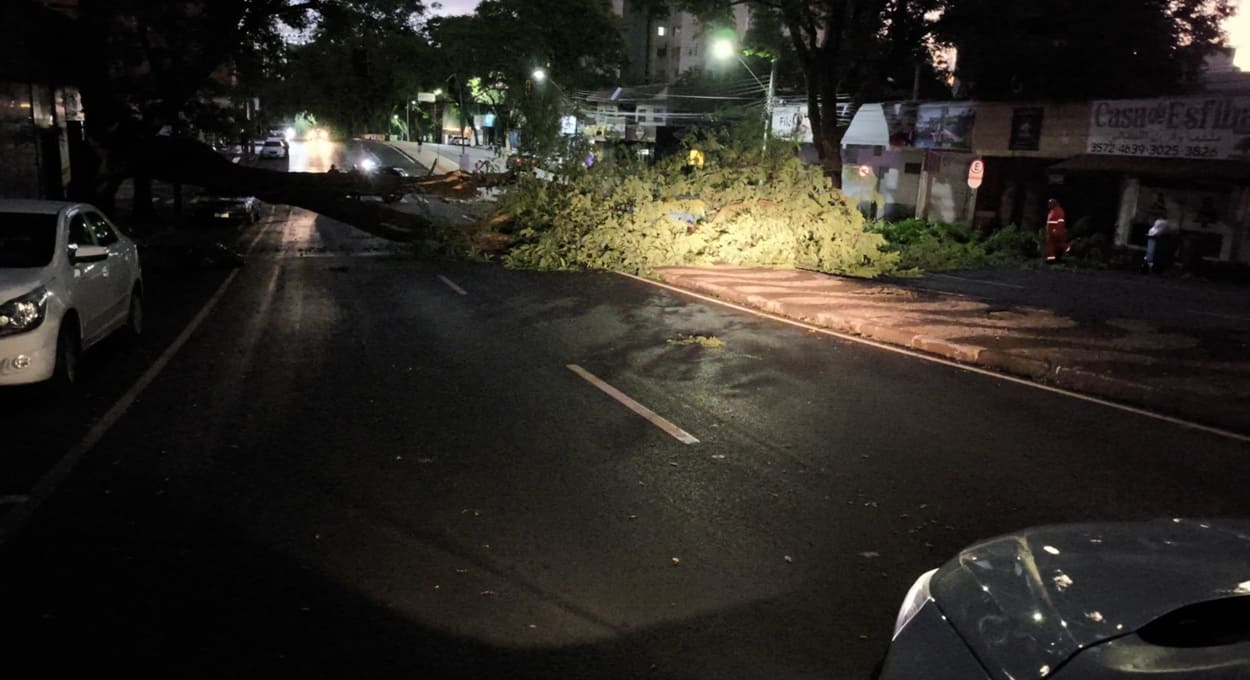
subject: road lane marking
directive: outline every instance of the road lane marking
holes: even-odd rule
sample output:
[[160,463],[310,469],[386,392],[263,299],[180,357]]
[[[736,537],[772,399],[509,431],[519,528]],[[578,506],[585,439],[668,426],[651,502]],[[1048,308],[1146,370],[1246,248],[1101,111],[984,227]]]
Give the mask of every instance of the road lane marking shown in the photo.
[[958,276],[946,274],[929,274],[929,277],[954,280],[999,287],[1015,289],[1024,289],[1027,287],[1022,285],[991,281]]
[[[34,486],[23,502],[19,503],[0,520],[0,547],[4,546],[21,532],[39,507],[50,498],[69,477],[88,452],[102,439],[130,408],[141,394],[158,376],[214,310],[240,272],[237,268],[230,272],[214,293],[171,344],[90,429]],[[246,254],[250,254],[264,232],[263,227],[249,245]]]
[[684,444],[697,444],[699,440],[687,432],[630,397],[592,374],[576,364],[568,364],[567,368],[632,411],[646,419],[668,434]]
[[616,272],[622,276],[686,296],[813,332],[947,366],[1008,382],[1129,413],[1243,443],[1250,443],[1250,435],[1190,421],[1184,419],[1035,382],[1029,380],[950,360],[909,349],[839,332],[772,314],[628,273]]
[[446,277],[442,275],[437,275],[437,278],[441,280],[445,284],[454,291],[461,295],[467,295],[467,291],[466,291],[455,283]]

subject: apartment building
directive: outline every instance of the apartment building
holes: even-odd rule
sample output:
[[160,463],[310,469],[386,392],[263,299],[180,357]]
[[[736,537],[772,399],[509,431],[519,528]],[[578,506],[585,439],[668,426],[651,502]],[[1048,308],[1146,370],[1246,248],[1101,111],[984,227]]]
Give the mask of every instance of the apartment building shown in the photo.
[[[708,44],[712,37],[708,26],[693,14],[681,11],[647,12],[634,0],[612,0],[613,10],[623,19],[627,50],[628,64],[625,77],[631,81],[643,83],[660,83],[673,82],[685,73],[708,63]],[[746,5],[734,5],[733,12],[732,28],[741,39],[750,27],[750,11]]]

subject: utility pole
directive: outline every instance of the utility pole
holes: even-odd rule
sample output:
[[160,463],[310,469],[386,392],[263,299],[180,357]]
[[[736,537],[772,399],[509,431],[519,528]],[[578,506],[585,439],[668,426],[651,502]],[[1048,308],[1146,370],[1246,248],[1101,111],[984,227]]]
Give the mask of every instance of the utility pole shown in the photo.
[[777,59],[775,55],[771,60],[770,74],[767,89],[765,111],[764,138],[763,149],[766,153],[771,130],[773,115],[773,105],[775,90],[775,79],[777,71]]

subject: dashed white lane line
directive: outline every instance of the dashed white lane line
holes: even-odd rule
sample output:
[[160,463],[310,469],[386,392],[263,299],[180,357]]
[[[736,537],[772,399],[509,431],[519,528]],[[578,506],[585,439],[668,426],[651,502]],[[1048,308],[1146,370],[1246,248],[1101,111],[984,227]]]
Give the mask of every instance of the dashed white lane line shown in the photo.
[[[0,547],[18,535],[30,520],[34,513],[66,480],[88,452],[102,439],[129,409],[141,394],[159,375],[170,361],[192,336],[213,311],[241,270],[235,269],[230,273],[200,310],[173,342],[122,396],[88,431],[85,436],[66,453],[34,486],[21,502],[15,502],[14,507],[0,521]],[[255,248],[265,230],[261,228],[246,249],[248,254]]]
[[440,280],[452,290],[461,295],[467,295],[467,291],[443,275],[437,275],[437,278]]
[[699,443],[699,440],[687,432],[609,384],[605,382],[576,364],[568,364],[567,368],[635,413],[641,416],[677,440],[687,445]]
[[1005,288],[1018,289],[1023,289],[1027,287],[1022,285],[978,279],[946,274],[929,274],[930,278],[935,278],[953,280],[972,283]]
[[1129,413],[1242,443],[1250,443],[1250,435],[1207,425],[1112,401],[1035,382],[1025,379],[907,349],[809,324],[755,309],[632,274],[617,272],[622,276],[686,296],[813,332],[947,366],[1000,380]]

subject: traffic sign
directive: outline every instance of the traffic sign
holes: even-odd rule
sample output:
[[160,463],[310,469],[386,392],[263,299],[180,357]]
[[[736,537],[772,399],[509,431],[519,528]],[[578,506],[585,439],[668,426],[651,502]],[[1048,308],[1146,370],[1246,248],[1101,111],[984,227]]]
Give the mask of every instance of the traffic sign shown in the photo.
[[974,159],[970,164],[967,181],[969,188],[976,189],[982,185],[984,176],[984,162],[980,159]]
[[858,175],[862,178],[869,178],[872,174],[872,167],[866,164],[861,164],[863,165],[858,166]]

